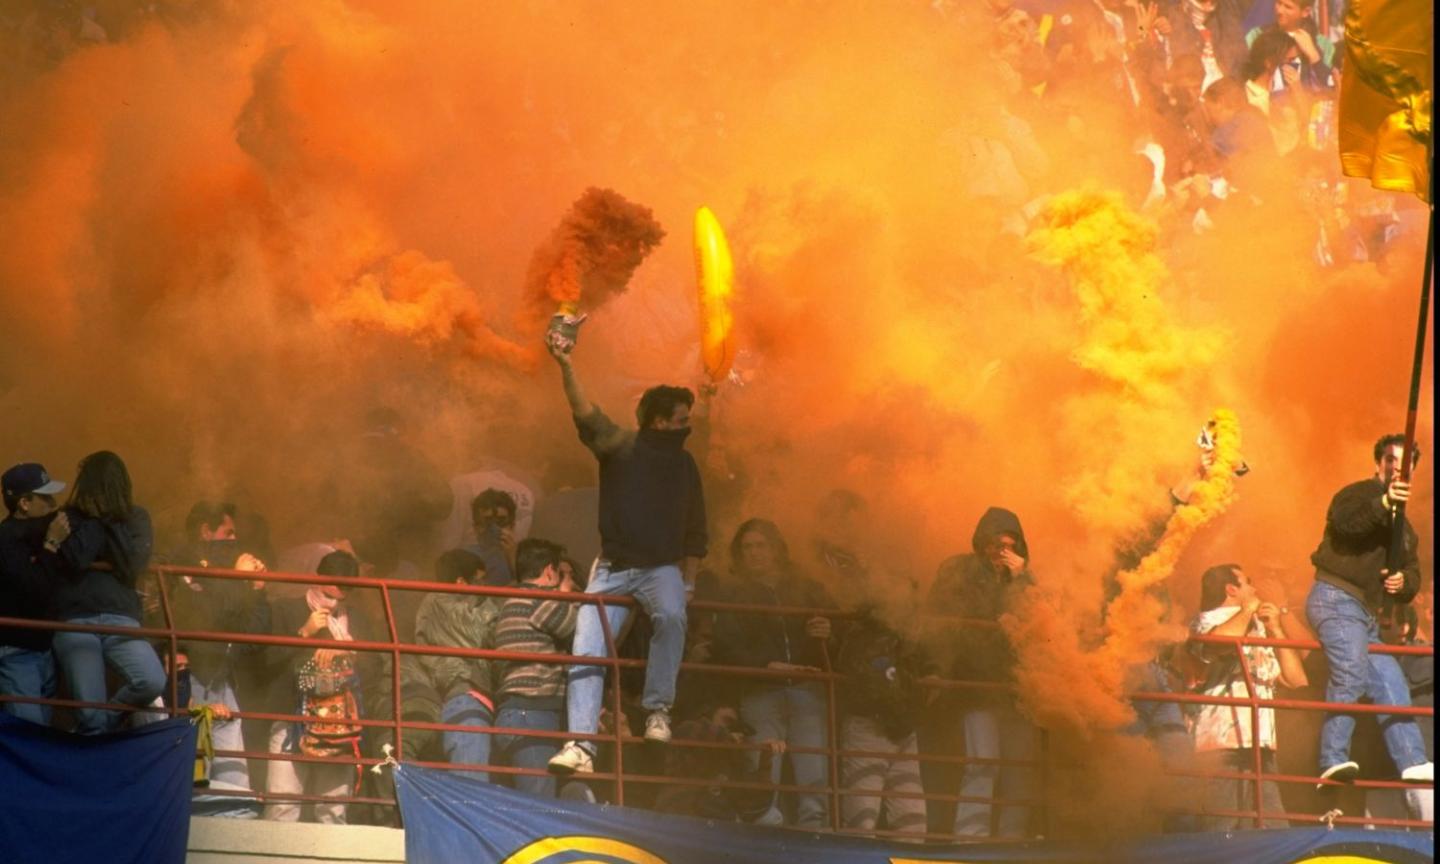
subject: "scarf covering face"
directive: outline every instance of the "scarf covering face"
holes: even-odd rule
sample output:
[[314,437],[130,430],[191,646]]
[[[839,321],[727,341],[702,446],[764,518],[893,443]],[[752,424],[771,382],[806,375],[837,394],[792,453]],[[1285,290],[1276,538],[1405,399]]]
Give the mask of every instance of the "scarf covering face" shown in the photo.
[[338,641],[354,641],[348,629],[348,614],[343,611],[337,612],[340,601],[327,595],[318,587],[311,587],[306,594],[306,600],[311,611],[327,610],[331,613],[328,621],[328,625],[332,638]]

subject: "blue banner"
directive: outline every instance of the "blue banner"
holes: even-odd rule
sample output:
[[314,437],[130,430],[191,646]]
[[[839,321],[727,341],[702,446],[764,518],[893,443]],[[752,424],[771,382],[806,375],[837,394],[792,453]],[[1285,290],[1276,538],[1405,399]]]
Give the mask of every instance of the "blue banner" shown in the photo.
[[148,724],[128,732],[97,736],[74,735],[21,720],[0,711],[0,860],[22,864],[133,864],[183,864],[186,857],[196,741],[195,730],[186,718]]
[[926,862],[1053,862],[1057,864],[1289,864],[1305,861],[1353,864],[1428,864],[1434,860],[1432,834],[1316,828],[1163,836],[1103,846],[1086,846],[1045,843],[932,846],[853,838],[701,820],[604,805],[594,805],[529,796],[455,772],[402,765],[394,770],[404,825],[408,864],[675,864],[805,864],[922,864]]

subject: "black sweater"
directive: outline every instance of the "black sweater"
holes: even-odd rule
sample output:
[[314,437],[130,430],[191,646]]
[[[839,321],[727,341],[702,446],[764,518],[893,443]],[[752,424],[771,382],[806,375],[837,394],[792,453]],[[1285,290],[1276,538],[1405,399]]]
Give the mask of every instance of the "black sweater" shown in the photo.
[[[0,617],[39,619],[54,619],[54,597],[59,561],[58,556],[43,549],[43,541],[51,518],[21,519],[10,517],[0,523]],[[21,628],[0,628],[0,645],[41,651],[49,649],[52,635],[50,631]]]
[[56,603],[57,618],[63,620],[106,614],[122,615],[140,621],[142,616],[141,603],[135,585],[149,563],[153,542],[150,518],[145,509],[136,506],[126,520],[111,521],[88,517],[73,509],[67,509],[72,531],[59,548],[63,578],[58,581]]
[[[1323,538],[1310,559],[1317,568],[1317,579],[1334,584],[1371,606],[1379,601],[1383,593],[1382,569],[1386,567],[1391,540],[1393,517],[1381,504],[1387,486],[1379,479],[1373,477],[1346,486],[1335,495],[1329,506]],[[1403,604],[1411,601],[1419,590],[1420,574],[1417,554],[1418,538],[1407,520],[1404,529],[1403,571],[1405,578],[1404,586],[1393,598]]]
[[620,429],[597,407],[588,416],[574,418],[581,441],[594,453],[599,463],[599,526],[603,556],[611,562],[612,570],[654,567],[678,563],[685,557],[703,558],[707,550],[706,515],[701,477],[693,459],[683,446],[689,430],[643,430],[635,432]]

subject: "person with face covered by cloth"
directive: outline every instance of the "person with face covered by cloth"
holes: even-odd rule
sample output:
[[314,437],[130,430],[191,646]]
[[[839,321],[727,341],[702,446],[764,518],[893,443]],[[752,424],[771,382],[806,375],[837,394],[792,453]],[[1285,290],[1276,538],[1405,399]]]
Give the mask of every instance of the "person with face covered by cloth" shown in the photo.
[[[170,577],[169,594],[176,626],[182,629],[258,634],[271,633],[271,612],[263,580],[206,579],[185,575]],[[192,505],[185,522],[186,542],[170,556],[169,564],[190,567],[233,569],[263,574],[267,566],[258,556],[246,550],[236,528],[236,508],[232,503],[203,500]],[[236,674],[242,664],[259,663],[260,646],[226,642],[197,641],[180,644],[175,673],[188,683],[188,705],[224,705],[224,715],[242,710]],[[247,760],[242,758],[218,756],[211,763],[210,784],[213,788],[241,790],[251,789]],[[241,719],[229,716],[216,719],[212,728],[212,740],[217,750],[245,750]]]
[[[1311,557],[1317,573],[1306,603],[1306,615],[1322,646],[1330,669],[1325,701],[1351,704],[1367,698],[1375,705],[1410,706],[1409,684],[1395,656],[1369,653],[1370,645],[1381,643],[1380,626],[1375,611],[1385,600],[1399,607],[1410,603],[1420,588],[1417,534],[1406,519],[1400,526],[1404,548],[1393,550],[1393,558],[1401,563],[1392,570],[1392,548],[1397,506],[1407,502],[1412,486],[1400,475],[1405,436],[1396,434],[1379,438],[1374,447],[1375,472],[1372,477],[1348,485],[1335,494],[1329,506],[1322,541]],[[1376,715],[1390,758],[1404,781],[1433,782],[1433,769],[1415,716]],[[1357,776],[1361,767],[1349,757],[1356,720],[1354,713],[1328,713],[1320,729],[1320,778],[1348,782]],[[1412,459],[1418,460],[1419,450],[1414,447]]]
[[[362,715],[364,683],[374,681],[377,667],[373,655],[334,647],[307,648],[271,647],[267,653],[273,678],[266,711],[303,716],[306,721],[273,721],[268,749],[271,754],[301,754],[335,761],[290,761],[283,759],[268,760],[266,790],[269,795],[312,795],[330,798],[349,796],[358,785],[358,766],[341,760],[361,755],[361,727],[353,722]],[[371,640],[376,636],[368,621],[353,611],[347,587],[320,582],[299,595],[276,600],[271,618],[274,634],[345,642]],[[360,563],[346,551],[328,553],[316,568],[317,575],[350,578],[360,576]],[[264,818],[277,821],[300,821],[302,802],[277,800],[266,803]],[[347,806],[344,802],[314,804],[315,822],[330,824],[347,824]]]
[[[695,396],[689,389],[664,385],[650,388],[642,395],[636,413],[638,432],[620,428],[586,397],[572,364],[574,321],[569,335],[553,324],[545,344],[561,370],[564,390],[581,441],[594,455],[599,465],[601,558],[597,560],[586,593],[632,595],[649,616],[652,628],[642,706],[647,713],[644,736],[650,742],[665,743],[670,739],[669,711],[674,701],[675,682],[685,645],[686,607],[708,544],[705,501],[699,469],[685,446]],[[604,667],[578,664],[569,669],[567,693],[568,729],[573,733],[594,734],[598,727],[605,676]],[[584,657],[605,657],[608,652],[597,605],[586,604],[579,610],[572,653]],[[594,751],[590,742],[572,739],[549,763],[550,771],[564,775],[593,772]],[[608,606],[609,631],[620,634],[631,609]]]
[[[23,463],[8,469],[0,480],[8,516],[0,523],[0,617],[48,620],[54,618],[54,595],[59,560],[53,546],[63,535],[63,524],[52,529],[58,508],[54,496],[66,488],[65,482],[53,480],[39,463]],[[50,631],[21,628],[0,628],[0,695],[45,698],[54,697],[56,678]],[[51,716],[50,706],[9,701],[0,703],[0,710],[35,723],[49,724]]]
[[[929,608],[936,613],[997,622],[1011,607],[1018,593],[1034,582],[1029,569],[1030,552],[1018,515],[1004,508],[990,507],[981,517],[972,536],[972,553],[955,556],[943,562],[929,592]],[[939,699],[937,716],[957,718],[964,731],[964,755],[972,759],[1030,760],[1035,752],[1036,728],[1016,711],[1014,695],[1002,689],[980,688],[949,691]],[[983,799],[1023,800],[1032,797],[1034,768],[978,764],[965,766],[958,794],[977,800],[961,801],[955,809],[954,834],[966,837],[1021,838],[1030,835],[1031,806],[1019,803],[995,807]],[[1016,661],[1014,649],[1000,628],[969,625],[949,629],[946,647],[952,679],[993,684],[1011,684]]]

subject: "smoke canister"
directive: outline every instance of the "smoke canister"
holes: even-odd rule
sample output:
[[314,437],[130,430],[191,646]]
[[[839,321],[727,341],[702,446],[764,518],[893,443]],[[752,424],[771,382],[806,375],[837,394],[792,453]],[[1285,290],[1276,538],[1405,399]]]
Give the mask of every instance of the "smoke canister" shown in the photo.
[[547,343],[558,347],[567,354],[573,348],[577,340],[579,326],[584,321],[586,316],[580,313],[578,303],[570,301],[560,303],[547,328],[546,337]]

